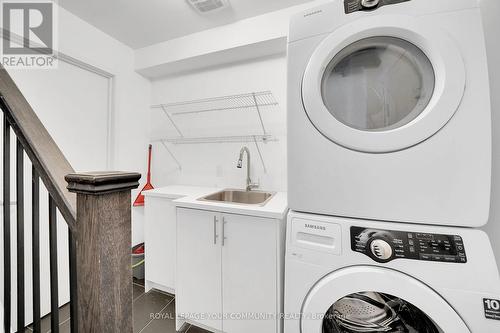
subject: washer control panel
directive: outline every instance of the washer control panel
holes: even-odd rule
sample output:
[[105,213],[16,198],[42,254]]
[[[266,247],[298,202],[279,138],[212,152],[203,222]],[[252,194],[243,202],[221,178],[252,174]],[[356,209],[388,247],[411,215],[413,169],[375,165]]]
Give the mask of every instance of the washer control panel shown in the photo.
[[387,230],[357,227],[352,226],[350,230],[351,232],[351,247],[352,251],[363,253],[378,262],[385,263],[397,259],[406,259],[432,261],[454,263],[466,263],[467,259],[463,241],[461,237],[457,235],[448,235],[401,231]]
[[348,14],[360,11],[374,10],[383,6],[388,5],[396,4],[404,2],[411,1],[412,0],[344,0],[345,13]]

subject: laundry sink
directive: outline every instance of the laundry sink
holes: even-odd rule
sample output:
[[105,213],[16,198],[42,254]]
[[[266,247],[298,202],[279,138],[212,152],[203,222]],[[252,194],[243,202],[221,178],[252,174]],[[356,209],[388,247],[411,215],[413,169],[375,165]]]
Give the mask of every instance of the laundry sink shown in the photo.
[[225,189],[225,190],[205,196],[197,200],[203,201],[207,201],[238,204],[255,205],[263,206],[274,196],[275,192],[255,191],[249,191],[233,189]]

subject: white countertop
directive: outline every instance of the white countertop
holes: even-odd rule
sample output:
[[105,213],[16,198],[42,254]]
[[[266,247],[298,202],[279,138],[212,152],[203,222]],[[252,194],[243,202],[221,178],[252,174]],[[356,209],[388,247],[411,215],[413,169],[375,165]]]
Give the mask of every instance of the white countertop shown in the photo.
[[167,186],[146,191],[143,192],[144,196],[149,197],[161,197],[169,199],[176,199],[188,196],[195,196],[200,197],[212,193],[216,192],[221,189],[215,188],[184,185],[170,185]]
[[207,210],[236,214],[278,219],[284,219],[288,209],[287,198],[286,192],[276,192],[274,196],[263,206],[227,203],[204,201],[198,201],[200,197],[223,190],[223,188],[217,188],[177,185],[172,185],[144,192],[144,196],[161,197],[169,199],[174,199],[173,202],[176,207],[180,207]]

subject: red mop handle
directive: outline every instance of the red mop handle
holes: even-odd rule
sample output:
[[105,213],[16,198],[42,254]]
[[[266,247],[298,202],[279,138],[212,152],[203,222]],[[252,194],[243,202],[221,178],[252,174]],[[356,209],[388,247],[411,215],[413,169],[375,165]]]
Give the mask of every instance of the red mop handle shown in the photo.
[[152,146],[150,143],[148,151],[148,163],[147,178],[147,182],[149,185],[151,178],[151,162],[152,150]]

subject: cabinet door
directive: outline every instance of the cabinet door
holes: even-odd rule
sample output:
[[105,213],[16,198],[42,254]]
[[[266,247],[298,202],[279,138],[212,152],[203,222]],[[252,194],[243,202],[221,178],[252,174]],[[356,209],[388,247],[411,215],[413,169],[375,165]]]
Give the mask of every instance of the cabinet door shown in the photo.
[[221,256],[220,237],[217,237],[220,217],[219,213],[190,209],[177,208],[177,263],[176,286],[176,316],[186,316],[189,321],[201,324],[217,330],[222,330],[221,315],[222,311],[221,294]]
[[[260,332],[271,333],[277,331],[277,320],[273,317],[277,311],[277,253],[276,224],[274,220],[247,216],[227,214],[223,217],[225,239],[222,248],[223,309],[224,314],[223,331],[229,333],[251,333]],[[268,319],[239,318],[248,314],[257,315],[269,315]]]
[[145,265],[145,279],[159,285],[163,286],[169,292],[174,292],[175,287],[176,229],[176,211],[171,199],[152,197],[147,196],[145,200],[145,223],[144,227],[145,233],[145,243],[146,247],[145,256],[147,265]]

